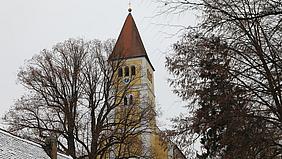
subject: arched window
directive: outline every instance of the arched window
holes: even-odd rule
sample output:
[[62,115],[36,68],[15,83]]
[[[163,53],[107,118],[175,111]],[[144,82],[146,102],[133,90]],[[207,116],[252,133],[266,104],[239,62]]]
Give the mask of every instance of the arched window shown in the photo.
[[129,76],[129,67],[127,66],[124,68],[125,76]]
[[133,95],[130,95],[129,98],[129,105],[132,105],[133,103]]
[[118,77],[122,77],[123,76],[123,72],[122,68],[119,68],[118,71]]
[[128,105],[128,101],[126,95],[124,98],[124,105]]
[[131,75],[136,75],[136,70],[135,66],[131,66]]

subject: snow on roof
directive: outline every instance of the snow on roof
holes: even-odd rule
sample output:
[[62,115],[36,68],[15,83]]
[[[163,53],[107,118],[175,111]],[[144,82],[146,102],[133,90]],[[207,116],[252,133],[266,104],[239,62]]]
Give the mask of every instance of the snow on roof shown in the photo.
[[[0,130],[0,158],[3,159],[50,159],[50,158],[44,150],[41,145],[25,139],[23,139],[1,129]],[[57,158],[60,159],[72,159],[71,157],[60,153],[59,152]]]

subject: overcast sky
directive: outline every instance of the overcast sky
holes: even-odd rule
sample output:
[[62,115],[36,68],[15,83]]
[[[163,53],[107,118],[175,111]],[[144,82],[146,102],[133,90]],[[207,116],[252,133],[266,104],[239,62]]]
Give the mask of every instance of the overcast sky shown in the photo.
[[[25,91],[23,87],[17,83],[16,75],[20,67],[24,65],[25,61],[31,58],[41,50],[45,48],[49,49],[55,44],[70,38],[99,39],[104,40],[110,38],[117,38],[128,13],[128,0],[0,0],[0,73],[1,77],[0,84],[0,116],[2,116]],[[163,128],[170,126],[169,119],[177,115],[185,110],[182,105],[179,98],[172,94],[167,82],[168,74],[164,68],[165,61],[164,57],[168,52],[172,43],[176,42],[178,36],[173,36],[167,35],[176,33],[181,28],[172,27],[166,25],[186,25],[195,23],[195,19],[193,15],[170,16],[166,15],[157,16],[160,5],[151,0],[132,0],[132,13],[140,33],[147,52],[151,61],[155,68],[155,90],[157,106],[161,113],[158,119],[159,126]]]

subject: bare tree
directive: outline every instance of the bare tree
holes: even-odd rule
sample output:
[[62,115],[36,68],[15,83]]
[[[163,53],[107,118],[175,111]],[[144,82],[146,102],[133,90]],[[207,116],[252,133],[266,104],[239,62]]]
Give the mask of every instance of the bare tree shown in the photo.
[[[9,130],[18,134],[28,136],[39,141],[44,141],[45,138],[50,135],[57,137],[60,150],[70,155],[74,158],[102,158],[109,157],[112,153],[116,152],[118,146],[126,143],[129,139],[139,135],[144,132],[149,131],[148,127],[140,121],[153,119],[151,107],[141,108],[137,100],[131,101],[130,106],[125,107],[124,98],[131,91],[135,81],[142,76],[141,72],[136,73],[128,84],[124,84],[121,79],[117,75],[117,70],[124,65],[125,60],[119,60],[111,61],[107,60],[108,56],[112,51],[114,44],[113,40],[102,42],[98,40],[86,41],[79,39],[70,39],[56,45],[50,50],[43,49],[39,55],[35,55],[32,59],[28,61],[18,74],[18,78],[20,82],[27,90],[27,94],[17,101],[14,107],[6,114],[5,119],[9,126]],[[115,154],[115,157],[123,156],[125,152],[119,154]],[[122,116],[117,115],[119,110],[122,110]],[[128,155],[124,157],[131,157],[136,152]],[[131,119],[130,116],[136,116]]]
[[[230,68],[227,73],[232,77],[237,87],[243,88],[248,96],[248,103],[249,111],[247,117],[251,119],[248,121],[265,123],[266,127],[267,133],[271,132],[268,136],[271,142],[268,142],[268,154],[262,155],[262,153],[258,153],[257,158],[276,158],[281,155],[281,147],[280,143],[281,139],[282,109],[281,69],[282,65],[281,52],[281,37],[282,3],[276,0],[271,1],[257,0],[234,1],[228,0],[219,0],[215,1],[209,0],[197,0],[193,1],[185,0],[164,0],[165,8],[164,12],[177,13],[189,10],[196,10],[200,15],[200,21],[197,26],[192,29],[185,35],[186,41],[182,43],[182,54],[174,54],[168,58],[169,69],[176,77],[171,84],[176,87],[176,92],[185,99],[191,99],[196,93],[193,88],[197,87],[197,67],[192,65],[193,61],[189,61],[179,60],[183,57],[188,57],[192,60],[191,56],[200,56],[205,52],[204,50],[194,52],[194,50],[203,48],[205,47],[194,45],[190,45],[189,41],[193,41],[198,35],[209,39],[214,36],[218,37],[221,41],[225,41],[223,45],[229,50],[227,56],[230,61]],[[252,127],[259,128],[255,123]],[[194,36],[187,36],[187,34],[193,34]],[[267,152],[267,148],[262,148]]]

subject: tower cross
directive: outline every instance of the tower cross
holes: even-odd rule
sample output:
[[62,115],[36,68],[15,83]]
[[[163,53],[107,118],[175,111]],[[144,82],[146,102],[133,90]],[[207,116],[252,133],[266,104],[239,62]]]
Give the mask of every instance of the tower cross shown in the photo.
[[131,0],[129,0],[128,7],[129,5],[128,11],[131,12],[132,10],[132,6],[131,8],[132,3],[131,5]]

